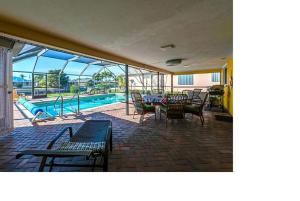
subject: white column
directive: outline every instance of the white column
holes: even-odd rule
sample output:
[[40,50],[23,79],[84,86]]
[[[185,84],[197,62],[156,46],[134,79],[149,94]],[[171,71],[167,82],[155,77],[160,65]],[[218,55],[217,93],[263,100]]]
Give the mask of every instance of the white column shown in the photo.
[[6,134],[11,131],[12,131],[13,127],[13,97],[12,90],[13,92],[12,81],[12,56],[11,52],[7,48],[1,47],[0,48],[0,135],[2,135]]

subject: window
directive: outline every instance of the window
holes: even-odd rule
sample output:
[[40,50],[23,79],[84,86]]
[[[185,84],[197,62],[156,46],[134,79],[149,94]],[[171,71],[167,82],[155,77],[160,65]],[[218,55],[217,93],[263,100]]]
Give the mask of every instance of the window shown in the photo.
[[212,77],[211,81],[214,82],[220,82],[220,73],[212,73]]
[[179,75],[178,78],[178,85],[193,85],[193,75]]

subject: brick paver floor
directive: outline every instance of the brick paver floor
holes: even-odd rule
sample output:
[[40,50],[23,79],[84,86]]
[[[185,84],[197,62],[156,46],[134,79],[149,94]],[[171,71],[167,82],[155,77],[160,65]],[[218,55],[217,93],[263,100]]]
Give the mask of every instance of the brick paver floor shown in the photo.
[[[111,119],[113,126],[113,151],[109,156],[109,171],[228,171],[233,171],[233,155],[232,148],[233,134],[232,123],[216,121],[212,112],[204,112],[206,124],[202,127],[198,117],[187,114],[185,120],[169,120],[168,127],[165,127],[164,119],[155,121],[153,114],[146,117],[142,126],[139,122],[140,116],[136,116],[134,120],[131,115],[125,115],[124,103],[119,103],[83,112],[81,116],[70,115],[63,118],[58,118],[52,121],[42,122],[33,125],[28,121],[16,107],[14,112],[15,120],[15,129],[11,134],[0,137],[0,171],[37,171],[41,159],[37,157],[26,156],[21,159],[15,159],[16,154],[20,151],[29,148],[33,149],[38,148],[44,148],[55,135],[66,126],[71,126],[76,130],[82,125],[83,121],[89,119]],[[55,167],[52,171],[91,171],[90,168]],[[72,159],[64,159],[65,162],[86,162],[84,158],[79,157]],[[133,108],[130,108],[130,113],[133,114]]]

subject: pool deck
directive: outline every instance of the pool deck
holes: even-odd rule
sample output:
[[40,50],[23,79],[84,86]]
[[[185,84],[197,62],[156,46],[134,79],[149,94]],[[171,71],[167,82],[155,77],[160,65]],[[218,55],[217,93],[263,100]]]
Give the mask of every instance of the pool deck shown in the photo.
[[[14,110],[14,118],[15,130],[8,135],[0,137],[0,171],[37,171],[41,158],[28,156],[21,159],[14,158],[18,152],[28,148],[33,149],[44,148],[54,136],[66,126],[72,126],[75,130],[79,128],[86,119],[108,119],[112,121],[113,129],[113,151],[109,156],[109,171],[117,172],[132,171],[214,171],[220,171],[229,172],[233,171],[233,155],[232,151],[233,147],[232,123],[220,121],[217,121],[214,116],[214,112],[206,111],[204,114],[206,123],[202,127],[198,117],[187,114],[185,120],[170,120],[166,129],[164,119],[160,120],[155,120],[153,115],[146,115],[143,125],[139,124],[140,116],[136,115],[135,119],[132,118],[133,108],[130,107],[130,116],[125,115],[125,104],[120,103],[101,107],[88,111],[83,111],[81,115],[71,115],[50,121],[41,122],[33,124],[15,107]],[[52,170],[55,171],[92,171],[88,168],[81,168],[59,167]],[[71,161],[76,162],[86,162],[84,158],[79,157],[72,159],[64,159],[63,162]],[[101,171],[99,168],[95,171]]]

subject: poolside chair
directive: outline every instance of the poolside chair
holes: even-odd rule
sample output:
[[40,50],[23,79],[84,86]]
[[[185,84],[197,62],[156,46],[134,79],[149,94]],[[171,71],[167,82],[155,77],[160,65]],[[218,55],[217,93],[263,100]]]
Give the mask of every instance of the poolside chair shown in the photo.
[[204,98],[201,102],[201,104],[190,104],[184,105],[184,112],[187,113],[192,113],[190,114],[195,115],[199,116],[199,117],[201,121],[202,126],[204,123],[203,109],[206,103],[207,97],[208,97],[208,93],[206,93],[204,94]]
[[87,88],[86,94],[90,95],[95,94],[95,88],[88,87],[90,88]]
[[[108,147],[110,147],[110,151],[112,151],[112,126],[111,121],[107,120],[87,120],[77,131],[74,135],[73,132],[72,127],[67,127],[62,130],[48,145],[46,149],[38,150],[27,150],[23,151],[16,155],[17,159],[25,155],[31,155],[39,157],[43,157],[40,164],[39,171],[43,171],[46,166],[50,166],[49,171],[52,171],[52,168],[56,166],[75,167],[92,167],[94,171],[94,169],[97,165],[97,159],[101,159],[102,164],[97,166],[103,167],[103,171],[108,171]],[[89,160],[93,159],[93,164],[77,164],[55,163],[56,158],[78,157],[82,156]],[[68,129],[70,138],[70,139],[57,145],[56,142]],[[49,157],[51,159],[49,163],[46,162]],[[56,147],[53,149],[54,145]]]
[[184,106],[186,98],[186,95],[178,94],[168,94],[166,97],[166,103],[162,103],[160,107],[160,120],[162,112],[166,117],[165,122],[167,128],[168,119],[183,119],[184,117]]
[[135,108],[133,116],[134,119],[135,114],[140,114],[141,116],[141,120],[140,118],[141,123],[143,123],[144,115],[148,113],[154,113],[155,115],[155,121],[156,119],[156,113],[155,106],[146,104],[144,102],[142,96],[139,91],[131,91],[131,95],[133,104]]

